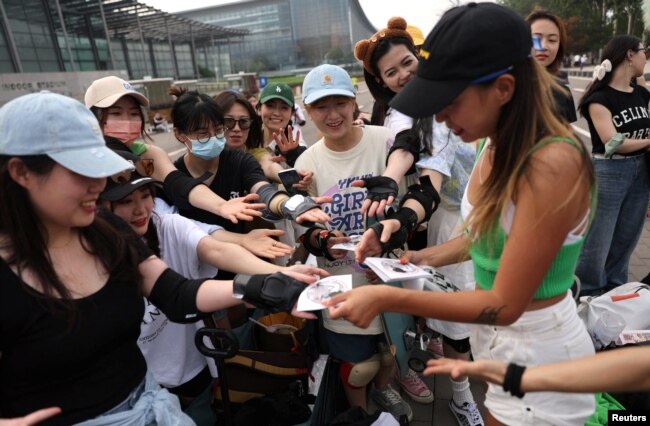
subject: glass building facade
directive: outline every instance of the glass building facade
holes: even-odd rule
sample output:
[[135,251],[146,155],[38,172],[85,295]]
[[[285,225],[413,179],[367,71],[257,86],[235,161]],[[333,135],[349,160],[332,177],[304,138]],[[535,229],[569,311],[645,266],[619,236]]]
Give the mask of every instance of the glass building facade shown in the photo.
[[241,30],[231,30],[181,18],[177,15],[162,12],[133,0],[123,0],[119,2],[108,0],[0,0],[0,73],[47,73],[72,71],[125,70],[130,79],[140,79],[146,76],[188,79],[200,77],[201,66],[212,68],[205,53],[207,46],[220,49],[221,62],[229,65],[227,42],[240,40],[247,32],[244,25]]
[[246,29],[251,32],[239,44],[231,45],[232,72],[244,71],[253,72],[311,67],[324,62],[343,63],[355,62],[353,55],[354,41],[371,36],[376,30],[368,20],[356,0],[252,0],[180,12],[178,14],[197,21],[234,29]]

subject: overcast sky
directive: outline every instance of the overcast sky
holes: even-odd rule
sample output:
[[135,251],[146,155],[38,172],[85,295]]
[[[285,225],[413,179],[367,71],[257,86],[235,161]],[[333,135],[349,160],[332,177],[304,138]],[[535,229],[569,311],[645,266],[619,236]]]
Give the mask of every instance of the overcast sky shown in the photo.
[[[426,36],[444,11],[456,4],[457,0],[374,0],[360,0],[360,3],[373,25],[378,28],[383,28],[391,16],[402,16],[411,24],[418,26]],[[174,12],[211,6],[219,4],[236,3],[236,0],[141,0],[139,1],[167,12]],[[467,3],[467,1],[460,1],[460,3]]]

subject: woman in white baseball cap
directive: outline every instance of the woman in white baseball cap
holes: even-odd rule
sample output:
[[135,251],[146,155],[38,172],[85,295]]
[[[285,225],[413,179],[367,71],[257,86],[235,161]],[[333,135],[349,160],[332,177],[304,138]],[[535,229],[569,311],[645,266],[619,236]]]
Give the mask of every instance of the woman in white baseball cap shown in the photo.
[[176,169],[165,151],[154,145],[141,142],[138,138],[145,138],[144,127],[144,116],[141,107],[149,107],[149,100],[137,91],[126,81],[114,76],[109,76],[94,81],[87,90],[85,96],[85,105],[94,113],[98,120],[103,133],[107,138],[108,146],[114,149],[121,149],[119,141],[142,159],[153,159],[152,178],[163,183],[163,191],[177,204],[191,206],[208,211],[236,223],[240,220],[252,220],[254,216],[261,216],[259,210],[265,206],[252,202],[258,199],[255,195],[237,198],[227,201],[210,191],[200,180],[189,178]]

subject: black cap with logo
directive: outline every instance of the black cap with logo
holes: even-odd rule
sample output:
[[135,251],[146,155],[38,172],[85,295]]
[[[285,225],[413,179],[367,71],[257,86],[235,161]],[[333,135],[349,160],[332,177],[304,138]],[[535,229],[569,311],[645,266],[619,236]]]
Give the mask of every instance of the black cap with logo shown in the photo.
[[532,41],[530,28],[523,18],[511,9],[494,3],[472,3],[451,9],[446,12],[427,37],[420,52],[421,56],[416,75],[390,103],[393,108],[409,116],[417,118],[430,116],[438,112],[450,103],[469,85],[489,81],[511,70],[513,66],[529,58],[531,53]]

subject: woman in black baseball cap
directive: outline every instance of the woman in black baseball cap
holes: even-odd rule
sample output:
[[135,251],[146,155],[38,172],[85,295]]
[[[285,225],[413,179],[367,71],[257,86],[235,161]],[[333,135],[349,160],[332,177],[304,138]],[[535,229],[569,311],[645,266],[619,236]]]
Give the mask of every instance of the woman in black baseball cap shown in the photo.
[[[553,78],[530,57],[532,45],[530,26],[511,9],[492,3],[472,3],[447,11],[424,42],[416,77],[390,103],[394,108],[417,118],[433,114],[466,143],[483,137],[476,163],[465,192],[461,208],[465,231],[460,237],[443,244],[408,253],[405,260],[438,267],[471,258],[474,264],[476,291],[453,293],[416,292],[387,286],[362,286],[328,301],[333,319],[343,317],[360,326],[366,325],[372,317],[383,311],[407,312],[421,316],[475,324],[470,340],[474,359],[492,359],[521,364],[542,364],[590,355],[595,350],[584,325],[577,315],[571,292],[574,271],[593,209],[594,172],[588,153],[567,124],[556,116],[552,106]],[[594,396],[587,394],[564,394],[522,395],[516,380],[522,369],[511,367],[503,388],[490,384],[486,398],[486,424],[549,425],[582,425],[594,411]],[[366,247],[380,245],[372,229],[363,236]],[[403,225],[397,220],[382,221],[384,232],[396,230]],[[408,200],[405,205],[422,215],[422,209]]]

